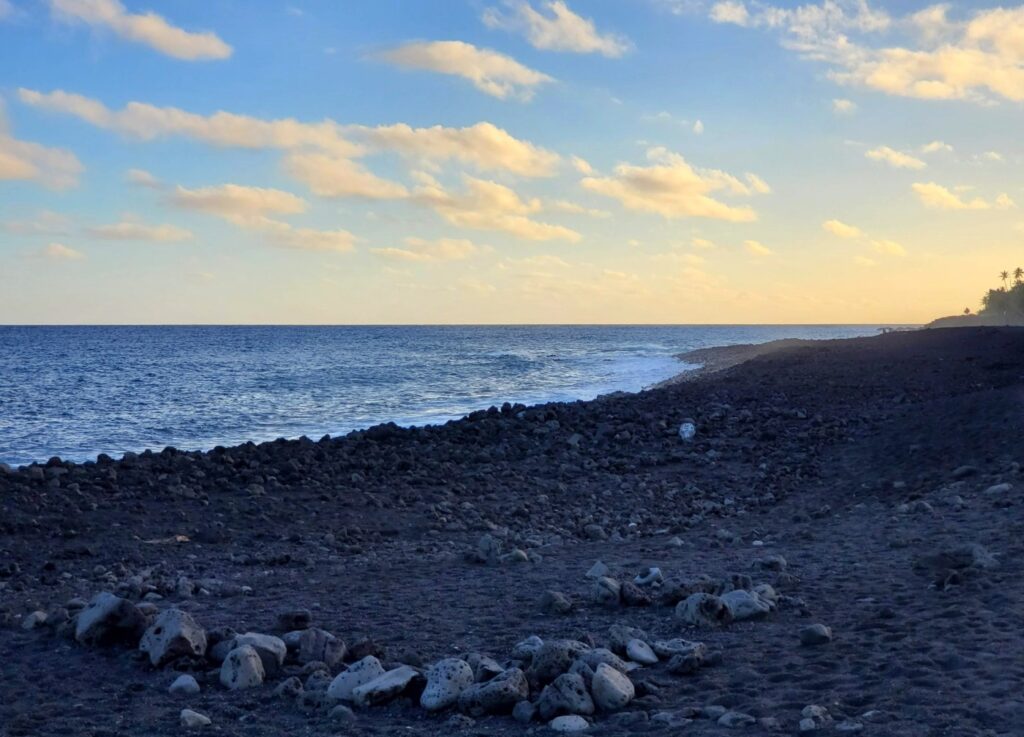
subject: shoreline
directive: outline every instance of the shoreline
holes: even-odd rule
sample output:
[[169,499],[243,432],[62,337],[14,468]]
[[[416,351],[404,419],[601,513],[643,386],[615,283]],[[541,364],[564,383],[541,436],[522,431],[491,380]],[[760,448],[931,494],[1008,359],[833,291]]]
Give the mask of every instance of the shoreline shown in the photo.
[[[809,706],[866,734],[924,735],[948,729],[980,737],[1018,717],[1004,711],[1008,663],[1024,662],[1024,640],[1008,623],[1024,595],[1018,511],[1024,507],[1023,413],[1024,329],[924,331],[790,345],[696,380],[597,400],[478,412],[443,426],[407,429],[385,424],[336,439],[279,441],[192,453],[168,451],[85,465],[58,462],[0,476],[0,676],[9,685],[0,713],[11,737],[89,736],[114,724],[125,734],[179,735],[181,708],[197,709],[228,735],[243,714],[250,737],[336,731],[338,714],[354,736],[399,731],[412,737],[445,737],[462,728],[514,737],[547,723],[531,712],[525,725],[510,716],[511,702],[484,714],[456,705],[429,716],[409,694],[384,696],[382,706],[339,711],[326,686],[368,653],[421,684],[432,663],[452,657],[529,674],[520,697],[537,705],[550,678],[515,647],[531,636],[605,659],[603,647],[629,658],[614,633],[622,632],[662,650],[673,637],[703,644],[700,659],[635,661],[625,676],[636,689],[624,707],[583,715],[602,734],[688,719],[700,733],[725,734],[724,716],[750,724],[747,734],[795,733]],[[175,609],[188,613],[209,636],[210,650],[159,667],[141,664],[137,638],[90,645],[75,641],[81,603],[106,590],[146,617]],[[223,643],[247,631],[282,641],[281,661],[250,691],[234,691],[221,684]],[[345,642],[340,659],[314,666],[288,633],[299,609],[306,625]],[[709,621],[687,619],[686,602],[698,594],[712,602],[760,600],[765,608]],[[201,692],[186,697],[167,690],[182,673],[194,677]],[[665,577],[658,587],[631,583],[652,565]],[[810,623],[829,629],[828,638],[801,645]],[[698,434],[688,443],[677,435],[683,419],[695,421]],[[596,560],[606,567],[605,579],[586,578]]]

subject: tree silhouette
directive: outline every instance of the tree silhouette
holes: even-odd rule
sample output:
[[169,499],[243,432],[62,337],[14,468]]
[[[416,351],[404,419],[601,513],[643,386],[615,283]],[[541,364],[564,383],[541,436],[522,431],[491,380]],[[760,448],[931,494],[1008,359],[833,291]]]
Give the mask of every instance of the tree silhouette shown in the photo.
[[1004,289],[1006,289],[1007,281],[1009,277],[1009,272],[1004,270],[1004,271],[1000,272],[1000,279],[1003,281]]

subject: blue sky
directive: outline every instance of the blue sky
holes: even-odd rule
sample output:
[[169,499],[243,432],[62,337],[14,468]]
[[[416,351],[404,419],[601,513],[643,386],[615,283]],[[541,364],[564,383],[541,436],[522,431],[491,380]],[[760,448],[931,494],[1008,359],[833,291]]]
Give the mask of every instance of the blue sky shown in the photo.
[[1020,132],[1024,127],[1024,6],[839,1],[802,4],[665,0],[293,2],[58,0],[0,0],[0,258],[6,278],[0,297],[0,323],[914,322],[972,307],[1000,270],[1024,264],[1024,183]]

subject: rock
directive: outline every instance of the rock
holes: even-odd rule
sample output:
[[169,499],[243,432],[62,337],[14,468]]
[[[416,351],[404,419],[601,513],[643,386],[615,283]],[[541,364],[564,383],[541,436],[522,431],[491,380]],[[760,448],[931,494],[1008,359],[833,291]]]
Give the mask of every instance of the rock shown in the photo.
[[490,680],[504,671],[504,668],[491,657],[482,655],[477,653],[468,655],[466,659],[473,669],[475,682],[481,682]]
[[675,616],[686,624],[694,626],[712,626],[726,624],[732,620],[732,613],[722,600],[717,596],[706,593],[693,593],[675,607]]
[[987,487],[984,493],[988,495],[1005,495],[1013,490],[1013,485],[1009,483],[1004,482]]
[[327,631],[316,628],[303,630],[298,638],[297,657],[299,663],[304,664],[319,661],[325,663],[328,669],[333,669],[344,660],[347,651],[344,641]]
[[198,712],[188,709],[183,709],[180,713],[180,724],[187,729],[195,729],[211,725],[212,723],[210,718]]
[[174,681],[168,689],[169,693],[177,695],[194,695],[200,693],[201,689],[195,678],[191,675],[183,674]]
[[593,540],[606,540],[608,537],[608,533],[601,525],[595,524],[589,524],[584,527],[584,535],[586,539]]
[[785,571],[788,566],[786,559],[780,555],[773,555],[760,558],[754,564],[764,570],[779,572]]
[[659,658],[648,644],[642,640],[634,638],[627,643],[626,650],[627,657],[634,662],[644,665],[652,665],[659,662]]
[[612,651],[621,655],[625,653],[629,641],[636,639],[647,642],[649,638],[644,630],[626,625],[614,624],[609,627],[608,634]]
[[850,720],[844,720],[844,721],[837,723],[834,728],[836,732],[843,733],[853,733],[862,731],[865,727],[862,723]]
[[542,721],[547,721],[559,715],[566,714],[593,714],[595,710],[595,705],[583,679],[580,675],[573,673],[562,673],[551,683],[544,688],[536,704],[539,717]]
[[665,579],[660,568],[656,567],[650,567],[640,572],[633,580],[633,583],[640,586],[648,586],[661,584]]
[[958,480],[970,477],[977,473],[977,468],[970,465],[964,465],[956,468],[952,473],[952,477]]
[[616,606],[620,603],[621,589],[621,584],[613,578],[605,576],[596,580],[592,592],[592,600],[597,603],[608,606]]
[[300,679],[296,676],[292,676],[281,682],[273,691],[274,696],[281,698],[295,698],[303,692],[303,685]]
[[685,419],[680,425],[678,431],[678,435],[682,441],[689,442],[693,440],[696,434],[696,425],[694,421],[690,419]]
[[717,725],[729,728],[737,728],[750,726],[756,724],[757,720],[752,716],[745,713],[734,711],[729,711],[721,715],[717,720]]
[[467,715],[461,714],[452,714],[446,722],[446,725],[451,728],[464,730],[474,727],[476,723],[475,720]]
[[148,624],[145,615],[131,602],[107,592],[103,592],[94,596],[86,608],[79,613],[75,628],[75,638],[79,643],[87,645],[103,645],[118,642],[128,642],[135,646]]
[[544,644],[543,640],[536,635],[532,635],[514,646],[511,653],[512,659],[528,661],[532,660],[541,649]]
[[514,720],[522,724],[529,724],[534,720],[537,710],[535,705],[527,700],[524,700],[517,703],[512,710],[512,716]]
[[652,600],[650,594],[636,584],[627,581],[621,583],[620,590],[620,598],[623,604],[627,606],[646,606],[650,605]]
[[475,552],[475,558],[477,562],[488,564],[494,564],[498,563],[502,552],[502,543],[496,538],[488,533],[482,536],[479,540]]
[[607,712],[621,710],[635,697],[635,689],[631,680],[620,671],[605,663],[601,663],[596,667],[591,687],[594,703],[602,710]]
[[799,634],[801,644],[807,646],[812,646],[824,644],[831,642],[833,636],[831,628],[823,624],[812,624],[804,626],[800,629]]
[[572,601],[564,594],[557,591],[549,590],[542,596],[541,603],[541,608],[543,612],[550,614],[568,614],[573,608]]
[[586,574],[586,578],[599,579],[608,575],[609,571],[609,567],[600,560],[595,562]]
[[636,669],[636,665],[623,660],[606,648],[595,648],[580,655],[577,662],[584,662],[594,670],[601,664],[607,664],[622,673],[626,673]]
[[519,668],[510,668],[487,682],[472,684],[459,695],[459,710],[474,716],[481,716],[487,714],[502,714],[510,712],[518,702],[529,699],[529,687],[525,674]]
[[233,643],[234,648],[249,646],[259,655],[266,673],[275,673],[283,664],[287,654],[287,647],[282,639],[272,635],[249,632],[235,636]]
[[581,676],[588,690],[590,687],[594,673],[593,668],[582,660],[576,660],[570,667],[568,672],[574,674]]
[[688,654],[681,654],[672,656],[669,660],[667,667],[668,672],[677,675],[686,675],[691,674],[699,670],[703,664],[703,657],[695,652]]
[[352,709],[342,704],[335,705],[329,713],[328,718],[335,723],[343,723],[347,724],[356,721],[356,716]]
[[47,613],[43,611],[38,610],[32,612],[24,617],[21,622],[22,629],[29,631],[44,626],[47,621]]
[[740,621],[763,618],[771,612],[772,608],[766,601],[756,594],[743,590],[734,590],[721,595],[721,600],[728,610],[732,621]]
[[375,656],[366,656],[335,677],[328,688],[327,693],[330,698],[345,701],[353,701],[353,692],[356,688],[371,682],[386,673],[380,662]]
[[807,705],[801,712],[801,719],[799,726],[801,732],[815,731],[832,723],[833,720],[827,708],[817,705]]
[[566,672],[578,656],[590,649],[583,643],[573,640],[549,640],[544,642],[534,656],[528,674],[530,682],[543,685],[552,681],[559,675]]
[[353,702],[358,706],[365,707],[387,703],[408,689],[412,688],[417,681],[422,681],[423,677],[416,669],[406,665],[402,665],[384,673],[376,678],[353,689],[351,693]]
[[455,658],[448,658],[438,662],[429,669],[426,675],[427,682],[420,699],[421,706],[428,711],[437,711],[457,703],[460,693],[474,683],[474,674],[472,668],[465,661]]
[[582,717],[577,715],[564,715],[556,718],[550,721],[548,725],[553,731],[563,733],[581,732],[589,729],[590,725],[588,721]]
[[259,654],[254,648],[248,645],[243,645],[232,650],[225,659],[220,669],[220,682],[227,688],[233,690],[239,690],[257,687],[263,684],[266,675],[264,666]]
[[503,555],[499,559],[501,563],[508,564],[526,563],[530,560],[529,556],[523,549],[516,548]]
[[205,632],[188,613],[179,609],[168,609],[161,613],[145,632],[139,645],[141,651],[148,654],[151,664],[155,667],[160,667],[180,657],[201,657],[206,653],[207,639]]
[[308,629],[311,625],[312,621],[312,613],[306,609],[298,609],[279,614],[277,620],[278,626],[281,631],[288,632]]
[[653,643],[652,648],[657,655],[662,658],[670,658],[674,656],[696,654],[703,658],[706,655],[707,649],[704,643],[690,641],[679,638],[675,638],[670,640],[660,640]]

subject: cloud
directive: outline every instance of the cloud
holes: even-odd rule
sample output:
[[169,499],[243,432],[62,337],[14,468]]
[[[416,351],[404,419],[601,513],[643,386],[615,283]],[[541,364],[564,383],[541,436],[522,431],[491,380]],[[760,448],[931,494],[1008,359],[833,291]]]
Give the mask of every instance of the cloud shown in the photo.
[[739,222],[756,221],[756,213],[749,206],[735,207],[714,198],[714,194],[752,195],[755,190],[735,177],[719,170],[694,168],[680,155],[659,148],[648,150],[648,158],[655,163],[649,166],[618,164],[612,177],[585,177],[581,183],[584,188],[618,200],[628,209],[657,213],[667,218],[701,217]]
[[539,85],[553,81],[549,76],[525,66],[508,56],[492,50],[479,48],[471,44],[459,41],[437,41],[433,42],[414,42],[377,54],[377,58],[403,68],[423,70],[461,77],[471,81],[478,90],[500,99],[515,98],[525,101],[531,99]]
[[60,243],[50,243],[38,252],[41,257],[51,260],[62,261],[72,261],[85,259],[85,254],[79,251]]
[[853,114],[857,109],[857,104],[848,99],[842,98],[836,98],[832,100],[832,108],[833,112],[839,115],[846,115]]
[[607,211],[603,210],[585,207],[577,203],[564,200],[556,200],[548,204],[546,209],[572,214],[586,215],[592,217],[600,219],[605,219],[611,217],[611,213]]
[[525,240],[564,240],[577,243],[582,237],[578,232],[562,226],[554,225],[534,220],[529,216],[542,210],[543,206],[539,199],[522,200],[516,192],[501,184],[468,176],[463,177],[466,187],[463,193],[450,193],[429,176],[421,175],[422,184],[416,188],[413,195],[416,201],[432,208],[449,223],[462,228],[503,231]]
[[996,151],[987,151],[981,154],[981,158],[987,161],[1000,163],[1004,161],[1004,158],[1002,154]]
[[620,57],[633,46],[626,38],[613,34],[602,34],[597,31],[593,21],[575,14],[563,0],[551,0],[542,4],[549,13],[538,12],[527,0],[509,0],[506,4],[510,10],[507,14],[494,7],[488,8],[483,15],[483,23],[490,28],[497,28],[523,33],[531,45],[537,49],[578,53],[598,53],[611,58]]
[[854,261],[857,265],[868,268],[872,268],[878,265],[875,260],[869,258],[862,255],[858,255],[854,257]]
[[40,144],[21,140],[14,137],[8,126],[2,100],[0,100],[0,180],[31,181],[56,190],[66,189],[75,186],[84,167],[73,153],[64,149],[47,147]]
[[705,127],[702,121],[698,119],[692,126],[692,130],[694,134],[699,135],[703,134]]
[[748,252],[756,256],[770,256],[774,255],[774,251],[769,248],[758,241],[754,240],[744,240],[744,246]]
[[589,162],[582,158],[577,156],[572,156],[571,161],[574,168],[580,173],[588,176],[594,172],[593,168]]
[[107,240],[117,240],[163,242],[172,242],[188,240],[194,237],[193,233],[189,230],[168,224],[156,225],[147,225],[142,223],[130,221],[124,221],[116,223],[92,227],[87,229],[88,233],[95,237]]
[[877,253],[894,256],[905,256],[907,252],[905,248],[900,244],[891,240],[872,240],[872,247]]
[[824,222],[822,226],[825,230],[843,239],[853,239],[862,237],[863,233],[859,228],[849,225],[837,220],[832,219]]
[[7,233],[22,234],[65,235],[71,232],[73,225],[71,219],[62,214],[47,210],[42,210],[31,220],[12,220],[0,222],[0,229]]
[[691,245],[695,248],[702,250],[713,250],[718,247],[715,243],[707,239],[695,237],[691,241]]
[[285,157],[285,169],[294,177],[308,186],[315,194],[326,197],[341,197],[356,196],[371,199],[398,199],[406,197],[408,192],[404,185],[381,178],[371,172],[359,163],[347,158],[326,153],[292,153]]
[[925,162],[908,154],[893,149],[887,146],[882,146],[868,151],[864,155],[870,159],[886,163],[895,168],[921,169],[927,166]]
[[212,32],[189,32],[172,25],[156,13],[130,14],[118,0],[50,0],[50,6],[54,17],[64,22],[85,24],[108,29],[121,38],[145,45],[174,58],[189,61],[225,59],[231,56],[232,48]]
[[772,191],[771,187],[761,178],[755,174],[747,172],[745,177],[751,188],[755,192],[759,194],[770,194]]
[[924,145],[920,149],[922,153],[927,154],[939,152],[953,152],[954,147],[944,142],[936,140]]
[[[1019,30],[1024,24],[1024,7],[979,9],[959,21],[946,17],[953,5],[936,5],[895,20],[884,10],[871,8],[868,0],[825,0],[819,4],[809,4],[787,9],[760,3],[721,3],[711,8],[711,20],[774,30],[782,34],[782,44],[805,58],[831,67],[830,77],[841,84],[859,86],[892,95],[928,99],[959,99],[983,102],[995,99],[1024,100],[1024,49]],[[901,42],[891,46],[879,43],[877,34],[884,31],[899,35]],[[729,4],[729,12],[719,8]]]
[[433,161],[454,160],[471,165],[483,171],[502,170],[529,177],[551,176],[561,160],[558,154],[516,138],[503,129],[485,121],[463,128],[436,126],[425,128],[413,128],[405,124],[399,124],[375,127],[349,126],[345,131],[361,142],[375,149],[393,151],[406,156]]
[[394,260],[420,262],[455,261],[467,259],[479,253],[481,249],[468,239],[459,239],[443,238],[433,241],[410,237],[403,240],[406,248],[374,248],[369,251],[381,257]]
[[0,21],[8,17],[13,14],[14,10],[13,5],[7,0],[0,0]]
[[141,169],[130,169],[125,172],[125,180],[131,184],[152,189],[161,189],[163,186],[159,179],[149,172]]
[[945,187],[934,182],[928,183],[913,183],[912,188],[922,203],[927,207],[934,209],[957,210],[987,210],[996,207],[1000,209],[1008,209],[1015,206],[1007,194],[1002,194],[997,197],[994,205],[979,197],[969,200],[965,200],[958,194]]

